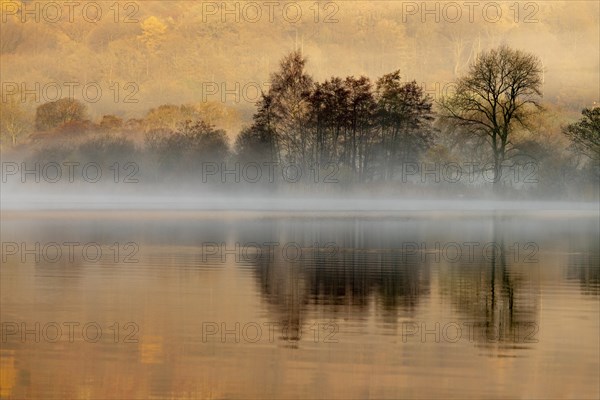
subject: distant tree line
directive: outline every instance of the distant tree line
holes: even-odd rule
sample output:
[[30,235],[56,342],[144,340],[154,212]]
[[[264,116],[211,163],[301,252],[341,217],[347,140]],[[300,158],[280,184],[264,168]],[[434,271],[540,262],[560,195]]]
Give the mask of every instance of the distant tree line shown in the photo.
[[567,155],[559,140],[550,146],[543,138],[546,115],[541,102],[542,66],[535,55],[503,46],[480,54],[463,77],[456,81],[455,92],[435,103],[415,81],[402,81],[399,70],[388,73],[374,81],[365,76],[333,77],[318,83],[306,72],[306,60],[298,50],[284,57],[277,72],[271,75],[271,88],[261,95],[250,125],[243,128],[231,147],[226,132],[213,124],[229,112],[222,104],[164,105],[149,111],[145,118],[125,120],[108,114],[95,124],[88,119],[85,105],[78,100],[66,98],[38,106],[33,124],[27,120],[14,102],[6,104],[2,118],[3,148],[9,143],[15,146],[18,138],[30,127],[36,127],[27,146],[34,149],[31,158],[41,160],[78,156],[90,159],[140,158],[156,180],[193,177],[204,163],[248,162],[284,164],[291,163],[307,168],[324,168],[335,165],[344,183],[389,182],[399,181],[399,175],[404,165],[427,162],[436,163],[478,160],[492,170],[494,186],[502,186],[502,178],[510,167],[528,160],[540,161],[542,185],[557,191],[568,190],[572,181],[590,188],[592,197],[597,197],[600,156],[600,107],[585,108],[579,121],[561,126],[563,137],[569,142]]

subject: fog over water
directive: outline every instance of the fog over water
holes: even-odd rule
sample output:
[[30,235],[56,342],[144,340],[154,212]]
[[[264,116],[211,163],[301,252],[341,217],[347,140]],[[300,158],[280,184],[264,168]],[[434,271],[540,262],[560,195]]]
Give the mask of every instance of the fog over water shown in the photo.
[[183,210],[254,211],[303,211],[310,212],[331,211],[335,212],[364,211],[392,212],[397,211],[429,211],[434,212],[449,211],[529,211],[533,212],[556,211],[579,212],[599,215],[598,203],[536,202],[532,201],[524,202],[462,201],[418,200],[411,201],[359,199],[302,199],[295,198],[289,199],[241,198],[234,200],[227,198],[212,198],[208,199],[182,198],[175,199],[166,197],[154,199],[131,197],[114,199],[97,196],[79,198],[55,196],[33,200],[17,199],[4,200],[3,210],[116,210]]
[[233,196],[215,193],[183,194],[153,194],[141,195],[133,193],[114,195],[108,195],[101,193],[62,194],[56,193],[46,194],[39,191],[28,193],[13,192],[4,190],[0,198],[3,210],[166,210],[273,211],[337,211],[341,212],[356,211],[378,211],[383,212],[406,211],[429,211],[433,212],[454,211],[528,211],[532,212],[555,211],[569,211],[596,214],[600,213],[598,202],[565,201],[547,200],[498,200],[486,199],[482,200],[425,198],[423,199],[360,195],[345,196],[314,193],[311,197],[301,193],[295,195],[275,194],[258,196],[238,195]]

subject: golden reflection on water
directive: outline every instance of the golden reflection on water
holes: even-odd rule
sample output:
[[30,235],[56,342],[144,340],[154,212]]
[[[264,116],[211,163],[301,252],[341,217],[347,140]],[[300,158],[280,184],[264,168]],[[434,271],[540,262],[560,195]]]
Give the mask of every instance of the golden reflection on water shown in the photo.
[[[110,256],[94,263],[81,257],[54,263],[6,255],[1,267],[2,337],[0,388],[2,398],[380,398],[480,398],[485,397],[598,398],[600,288],[596,216],[580,218],[518,218],[463,215],[459,218],[344,216],[300,217],[254,215],[218,217],[192,214],[183,219],[151,214],[129,218],[79,214],[73,219],[18,216],[2,220],[2,242],[97,242]],[[272,241],[299,244],[304,258],[292,261],[279,251],[236,258],[235,252],[223,258],[204,245],[209,242],[233,244]],[[34,340],[36,334],[8,334],[7,330],[23,323],[30,330],[36,324],[78,322],[73,341],[65,331],[58,341]],[[439,256],[434,243],[463,243],[471,241],[495,244],[491,253],[453,262],[452,255]],[[111,244],[138,243],[135,263],[114,262]],[[533,263],[509,251],[512,245],[534,242],[539,247]],[[428,254],[398,252],[402,243],[426,243]],[[90,322],[102,328],[102,336],[94,342],[94,326],[85,339],[80,330]],[[315,248],[312,243],[336,243],[338,251],[333,255]],[[452,338],[455,326],[463,328],[459,341]],[[478,327],[472,337],[464,326]]]
[[16,372],[15,364],[14,351],[2,351],[0,359],[0,398],[6,398],[10,397],[13,386],[14,387],[16,379]]

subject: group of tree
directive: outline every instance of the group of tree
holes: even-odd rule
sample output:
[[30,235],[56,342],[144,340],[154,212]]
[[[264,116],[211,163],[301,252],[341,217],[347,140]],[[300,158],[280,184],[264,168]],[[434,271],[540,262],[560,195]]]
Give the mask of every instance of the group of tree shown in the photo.
[[240,118],[233,109],[218,102],[208,102],[178,105],[166,104],[151,109],[141,118],[124,118],[113,114],[104,115],[95,121],[91,117],[86,104],[78,99],[66,97],[37,106],[33,112],[29,110],[28,104],[21,102],[18,94],[5,96],[7,100],[2,103],[0,122],[0,143],[3,149],[17,149],[34,145],[44,146],[59,142],[84,140],[92,135],[105,134],[123,136],[139,144],[143,144],[145,138],[149,133],[155,136],[159,133],[166,135],[175,132],[183,125],[192,121],[202,121],[210,126]]
[[399,70],[385,75],[373,82],[366,76],[332,77],[322,82],[315,82],[305,70],[306,59],[297,51],[290,54],[282,60],[279,71],[273,74],[269,91],[262,94],[252,124],[241,132],[235,143],[236,153],[243,159],[257,159],[272,162],[323,166],[334,163],[357,177],[360,181],[376,179],[392,180],[398,164],[419,160],[423,152],[433,144],[434,133],[433,122],[433,101],[415,81],[402,82]]
[[[481,164],[493,166],[494,183],[500,183],[505,168],[524,160],[544,159],[545,164],[537,167],[563,171],[551,174],[550,180],[564,181],[566,168],[573,174],[580,170],[591,176],[597,192],[598,165],[600,161],[600,107],[585,108],[579,121],[563,125],[561,136],[569,139],[571,159],[562,155],[564,149],[544,143],[542,130],[536,122],[545,118],[545,109],[541,102],[543,66],[535,55],[503,46],[479,54],[471,64],[467,73],[456,81],[454,93],[435,103],[415,81],[402,81],[399,70],[388,73],[373,81],[367,76],[332,77],[322,82],[316,81],[306,70],[307,59],[298,51],[292,52],[281,61],[278,71],[272,74],[270,89],[261,95],[250,125],[243,128],[231,147],[225,130],[216,128],[214,122],[230,111],[226,107],[209,103],[160,106],[149,111],[144,118],[124,120],[114,115],[105,115],[97,124],[89,121],[86,108],[80,101],[66,98],[38,106],[35,114],[33,142],[38,142],[38,155],[47,143],[58,137],[66,144],[77,142],[87,155],[93,155],[94,149],[111,149],[120,155],[130,151],[146,156],[160,172],[170,174],[198,170],[203,162],[236,161],[268,162],[283,165],[290,163],[309,168],[324,168],[333,163],[341,172],[340,176],[350,182],[398,182],[398,173],[407,163],[482,160]],[[22,113],[18,113],[18,105],[8,103],[9,118],[3,113],[2,130],[14,145],[25,124]]]
[[[279,70],[271,76],[271,89],[262,95],[251,125],[242,131],[235,143],[236,151],[242,158],[324,165],[331,162],[343,167],[360,181],[374,180],[385,181],[394,180],[403,164],[423,161],[426,154],[440,155],[440,146],[445,154],[451,152],[453,147],[460,147],[465,138],[477,144],[469,150],[482,160],[481,165],[491,166],[494,183],[501,183],[504,170],[519,162],[536,161],[525,138],[538,135],[534,120],[544,117],[544,109],[541,104],[543,67],[536,55],[502,46],[480,54],[463,77],[456,80],[454,93],[438,101],[436,113],[432,99],[414,82],[402,82],[399,70],[385,75],[372,83],[368,77],[333,77],[321,83],[315,81],[305,71],[306,59],[298,52],[293,52],[282,60]],[[599,108],[584,109],[582,121],[563,127],[565,134],[574,141],[572,148],[597,163],[599,134],[598,121]],[[449,146],[445,137],[453,136],[457,140]],[[445,161],[433,158],[428,161]]]

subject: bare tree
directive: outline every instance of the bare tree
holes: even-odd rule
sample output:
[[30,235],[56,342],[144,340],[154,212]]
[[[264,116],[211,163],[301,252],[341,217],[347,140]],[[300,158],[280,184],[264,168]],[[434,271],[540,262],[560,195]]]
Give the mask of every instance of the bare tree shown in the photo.
[[308,126],[310,104],[309,95],[313,87],[313,80],[305,71],[306,60],[298,50],[287,55],[280,63],[280,69],[271,75],[271,87],[268,93],[270,97],[270,108],[272,116],[271,120],[277,139],[279,154],[290,161],[308,164],[311,159],[312,140]]
[[465,129],[471,134],[484,137],[491,147],[493,157],[495,184],[500,181],[502,165],[511,149],[511,135],[518,126],[526,127],[526,118],[541,107],[538,100],[542,95],[541,90],[543,70],[539,58],[530,54],[504,46],[482,53],[471,66],[467,75],[457,80],[455,94],[440,101],[442,115],[452,123]]
[[12,146],[16,146],[20,138],[26,135],[31,129],[30,117],[26,111],[12,95],[7,101],[0,104],[0,138],[2,142],[8,141]]

